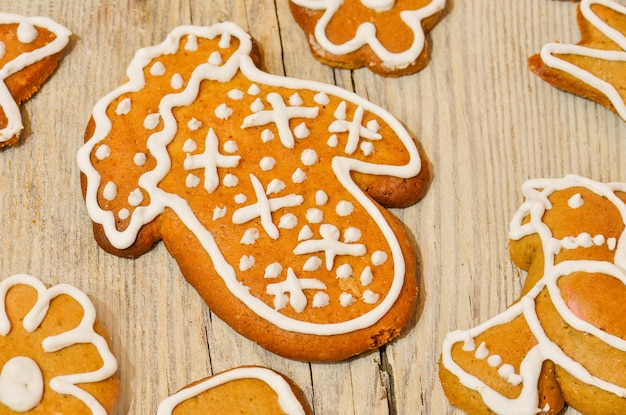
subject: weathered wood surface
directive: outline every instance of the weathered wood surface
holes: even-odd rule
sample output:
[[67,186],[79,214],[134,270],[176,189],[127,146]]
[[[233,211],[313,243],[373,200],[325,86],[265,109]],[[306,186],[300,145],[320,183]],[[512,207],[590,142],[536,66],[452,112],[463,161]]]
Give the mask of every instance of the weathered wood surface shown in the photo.
[[[548,0],[500,1],[487,0],[449,1],[448,14],[430,35],[432,62],[420,74],[396,79],[383,79],[365,70],[333,70],[316,62],[309,54],[304,36],[290,16],[286,0],[117,0],[0,0],[0,11],[32,15],[46,15],[73,31],[71,49],[55,74],[22,110],[28,127],[19,146],[0,152],[0,277],[29,272],[49,284],[71,282],[90,295],[106,328],[110,331],[123,385],[120,413],[154,414],[159,401],[192,381],[241,364],[264,364],[289,376],[302,387],[316,414],[456,414],[446,401],[438,381],[436,363],[444,335],[450,330],[472,326],[503,310],[519,295],[523,274],[511,264],[506,247],[509,220],[521,201],[520,185],[527,179],[576,173],[607,182],[626,179],[626,123],[604,108],[550,87],[528,71],[525,60],[548,41],[576,42],[579,38],[573,3]],[[209,311],[192,288],[185,283],[174,261],[162,246],[135,260],[120,259],[104,252],[95,244],[80,190],[79,172],[75,160],[93,103],[125,80],[125,69],[136,49],[161,42],[173,27],[184,24],[208,24],[231,19],[249,31],[261,46],[265,71],[332,83],[354,90],[392,112],[419,137],[434,166],[435,179],[427,197],[415,207],[394,211],[414,234],[424,261],[419,319],[407,334],[383,349],[337,364],[311,364],[279,358],[236,334]]]

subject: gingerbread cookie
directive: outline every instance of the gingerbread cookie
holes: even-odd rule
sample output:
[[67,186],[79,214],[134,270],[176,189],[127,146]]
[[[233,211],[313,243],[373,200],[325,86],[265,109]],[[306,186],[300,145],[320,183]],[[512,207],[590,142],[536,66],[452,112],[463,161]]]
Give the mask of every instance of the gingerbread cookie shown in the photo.
[[117,368],[117,361],[111,353],[103,330],[96,318],[94,306],[86,295],[74,287],[65,284],[57,285],[48,289],[37,279],[28,275],[15,275],[0,281],[0,413],[29,412],[47,414],[113,414],[120,384],[115,375]]
[[450,402],[470,414],[511,414],[514,407],[516,414],[559,414],[567,404],[584,414],[626,414],[626,316],[624,312],[626,301],[626,247],[624,237],[626,218],[626,183],[601,183],[573,175],[558,179],[537,179],[526,182],[522,188],[526,199],[511,222],[509,251],[515,264],[528,272],[521,298],[501,314],[470,330],[459,330],[449,333],[444,342],[440,366],[440,378]]
[[583,0],[578,6],[578,23],[582,36],[580,41],[576,44],[549,43],[542,48],[541,53],[531,56],[529,60],[529,67],[531,71],[552,85],[564,90],[597,102],[613,111],[626,121],[626,49],[626,7],[610,0]]
[[411,134],[389,113],[358,96],[336,86],[271,75],[257,69],[254,45],[247,33],[231,22],[205,27],[182,26],[174,30],[162,44],[138,51],[127,72],[131,79],[96,103],[86,134],[86,142],[78,154],[86,202],[98,242],[107,252],[135,258],[161,239],[177,261],[182,272],[216,314],[244,336],[281,355],[302,360],[339,360],[382,345],[396,337],[413,316],[417,297],[416,254],[402,224],[374,200],[390,206],[404,206],[417,202],[430,182],[430,169]]
[[322,63],[341,68],[352,69],[365,67],[382,76],[400,76],[418,72],[426,66],[429,60],[429,54],[425,36],[441,19],[446,0],[290,0],[290,8],[295,20],[306,34],[312,54]]
[[23,125],[19,105],[33,95],[55,70],[61,57],[62,52],[68,43],[71,32],[57,23],[45,17],[26,17],[14,14],[0,13],[0,148],[17,143]]
[[226,371],[194,383],[161,402],[158,408],[157,415],[226,414],[254,415],[258,414],[277,415],[307,415],[312,413],[301,390],[290,380],[273,370],[261,367],[245,366]]

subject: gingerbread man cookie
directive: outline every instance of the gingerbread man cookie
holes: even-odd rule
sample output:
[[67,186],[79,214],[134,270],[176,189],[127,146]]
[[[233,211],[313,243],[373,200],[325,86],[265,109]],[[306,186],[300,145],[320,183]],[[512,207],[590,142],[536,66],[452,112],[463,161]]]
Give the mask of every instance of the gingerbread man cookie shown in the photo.
[[214,414],[229,414],[252,415],[260,414],[275,415],[308,415],[312,413],[301,390],[290,380],[273,370],[256,366],[245,366],[232,369],[212,376],[192,384],[188,386],[161,402],[158,408],[157,415],[175,415],[184,414],[188,415],[213,413]]
[[538,179],[529,181],[522,186],[526,200],[512,220],[510,234],[510,253],[515,264],[528,271],[521,298],[501,314],[470,330],[459,330],[449,333],[444,342],[440,365],[440,378],[450,402],[470,414],[559,414],[567,404],[584,414],[626,414],[626,292],[626,249],[624,232],[626,220],[626,183],[601,183],[572,175],[559,179]]
[[0,413],[29,412],[47,414],[88,414],[101,415],[114,413],[119,389],[119,382],[116,376],[117,362],[110,350],[103,330],[96,318],[94,306],[86,295],[74,287],[66,284],[47,288],[37,279],[28,275],[15,275],[0,281]]
[[408,206],[422,197],[430,181],[429,166],[411,134],[389,113],[358,96],[335,86],[272,75],[258,70],[252,40],[241,28],[229,22],[206,27],[183,26],[174,30],[162,44],[139,50],[129,67],[130,80],[97,102],[78,156],[87,207],[100,246],[119,256],[136,257],[162,239],[186,277],[216,314],[244,336],[281,355],[301,360],[340,360],[391,341],[411,320],[417,300],[416,253],[401,223],[381,206]]
[[441,19],[446,0],[290,0],[290,6],[293,17],[306,34],[312,54],[321,62],[333,66],[350,69],[365,67],[382,76],[400,76],[418,72],[426,66],[429,60],[429,54],[425,36]]
[[576,44],[549,43],[542,48],[541,53],[530,57],[529,66],[531,71],[552,85],[564,90],[595,101],[617,113],[622,119],[626,120],[626,52],[626,7],[611,0],[582,0],[578,7],[578,24],[583,38]]
[[57,23],[45,17],[26,17],[14,14],[0,13],[0,148],[17,143],[23,125],[19,105],[33,95],[55,70],[61,58],[62,52],[68,43],[71,32]]

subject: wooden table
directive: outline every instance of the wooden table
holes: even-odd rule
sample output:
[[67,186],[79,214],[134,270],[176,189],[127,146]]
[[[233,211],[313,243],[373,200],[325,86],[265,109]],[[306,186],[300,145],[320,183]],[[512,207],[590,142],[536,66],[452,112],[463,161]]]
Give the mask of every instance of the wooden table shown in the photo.
[[[449,1],[449,13],[431,34],[432,62],[421,73],[397,79],[383,79],[366,70],[332,70],[310,57],[305,38],[289,13],[287,0],[27,0],[0,0],[0,11],[47,16],[73,31],[71,49],[54,75],[23,109],[27,126],[20,146],[0,152],[0,277],[29,272],[48,284],[71,283],[90,294],[101,320],[111,334],[123,387],[120,413],[152,414],[161,400],[192,381],[241,364],[263,364],[289,376],[302,387],[316,414],[458,414],[447,402],[438,381],[436,364],[444,335],[454,328],[469,328],[505,309],[519,294],[524,274],[511,263],[507,250],[508,223],[522,200],[520,185],[527,179],[576,173],[601,181],[626,180],[626,123],[602,106],[554,89],[529,72],[526,59],[550,41],[577,42],[580,36],[575,21],[575,3],[548,0],[500,1],[487,0]],[[97,247],[81,194],[76,155],[94,102],[125,80],[125,69],[136,49],[161,42],[174,27],[184,24],[206,25],[225,20],[237,22],[261,44],[266,71],[331,83],[351,89],[393,112],[420,139],[434,167],[434,182],[426,198],[416,206],[394,211],[415,235],[423,258],[419,319],[406,335],[381,350],[336,364],[311,364],[284,359],[265,351],[236,333],[210,313],[162,245],[136,260],[119,259]]]

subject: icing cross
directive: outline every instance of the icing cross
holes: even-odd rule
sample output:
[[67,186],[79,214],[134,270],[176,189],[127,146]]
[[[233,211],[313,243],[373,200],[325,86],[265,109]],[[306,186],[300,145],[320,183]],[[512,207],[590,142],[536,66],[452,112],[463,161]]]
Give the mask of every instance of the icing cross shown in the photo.
[[262,110],[248,116],[243,121],[242,128],[247,128],[255,126],[262,126],[274,122],[276,125],[281,143],[287,148],[292,149],[295,144],[295,140],[289,124],[290,119],[295,118],[307,118],[312,119],[317,117],[319,112],[319,107],[313,107],[287,106],[280,94],[272,92],[267,95],[267,100],[272,106],[273,110]]
[[219,184],[219,179],[217,171],[217,167],[235,167],[239,164],[240,156],[227,156],[220,154],[218,150],[219,142],[213,128],[210,128],[205,141],[205,150],[202,154],[192,155],[188,153],[184,163],[185,170],[191,170],[201,168],[205,168],[204,183],[204,187],[210,194],[216,189]]
[[360,105],[355,111],[354,117],[351,122],[346,120],[346,103],[342,102],[334,113],[336,119],[328,128],[329,132],[349,132],[345,150],[346,154],[353,154],[357,148],[361,137],[373,140],[379,140],[383,137],[375,131],[362,125],[364,110]]
[[323,239],[312,239],[299,243],[294,250],[295,255],[309,254],[317,252],[325,252],[326,267],[329,271],[333,268],[336,255],[362,256],[366,254],[366,247],[362,244],[354,244],[344,243],[339,241],[341,234],[339,230],[336,226],[328,224],[321,224],[319,232]]
[[262,184],[258,178],[252,174],[249,175],[257,198],[257,202],[242,208],[237,209],[233,214],[232,221],[236,224],[242,224],[248,222],[253,219],[259,217],[263,228],[272,239],[278,239],[279,235],[278,229],[273,222],[271,213],[276,211],[281,208],[298,206],[302,204],[304,200],[302,196],[293,194],[281,197],[272,198],[268,198]]
[[[287,302],[298,312],[302,312],[307,304],[307,299],[303,291],[305,289],[314,289],[323,290],[327,288],[323,282],[317,279],[311,278],[298,278],[291,267],[288,270],[286,279],[282,282],[278,283],[269,284],[266,288],[267,293],[275,296],[274,301],[275,308],[279,310],[285,306]],[[286,296],[288,292],[290,295]]]

